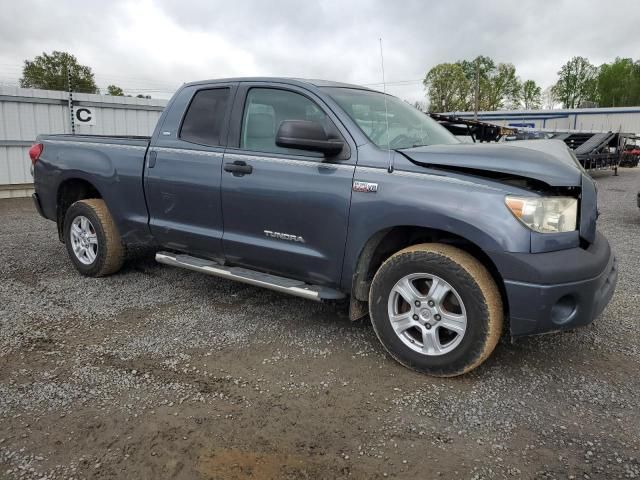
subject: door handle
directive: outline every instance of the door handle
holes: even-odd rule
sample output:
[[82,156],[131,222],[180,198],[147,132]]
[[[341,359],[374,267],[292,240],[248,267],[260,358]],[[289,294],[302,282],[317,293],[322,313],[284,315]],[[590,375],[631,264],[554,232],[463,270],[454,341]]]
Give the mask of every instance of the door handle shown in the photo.
[[252,165],[248,165],[243,161],[235,161],[232,163],[225,163],[223,167],[225,171],[233,173],[234,176],[242,176],[246,174],[251,174],[253,169]]
[[156,163],[157,156],[157,152],[154,150],[150,152],[148,158],[148,168],[154,168]]

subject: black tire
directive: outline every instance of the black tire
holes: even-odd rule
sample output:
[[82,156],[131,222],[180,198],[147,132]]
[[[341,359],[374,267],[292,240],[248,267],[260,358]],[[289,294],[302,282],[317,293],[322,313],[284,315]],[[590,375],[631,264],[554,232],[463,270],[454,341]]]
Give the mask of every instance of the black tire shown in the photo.
[[[501,295],[490,273],[477,259],[465,252],[449,245],[433,243],[416,245],[399,251],[384,262],[375,275],[370,291],[369,300],[370,315],[374,329],[380,341],[391,356],[405,366],[419,372],[442,377],[461,375],[477,367],[489,357],[497,344],[502,331],[503,319],[503,307]],[[388,303],[392,290],[398,281],[408,275],[418,273],[434,275],[449,283],[456,291],[463,302],[466,312],[466,329],[458,345],[450,351],[441,355],[433,356],[415,351],[405,344],[394,330],[389,317]]]
[[[122,266],[125,256],[125,248],[113,219],[102,199],[87,199],[78,201],[71,205],[65,215],[63,232],[66,247],[70,258],[77,270],[83,275],[93,277],[100,277],[110,275],[118,271]],[[74,251],[71,238],[71,227],[75,219],[82,216],[86,217],[91,223],[97,237],[97,252],[92,263],[88,264],[82,262]]]

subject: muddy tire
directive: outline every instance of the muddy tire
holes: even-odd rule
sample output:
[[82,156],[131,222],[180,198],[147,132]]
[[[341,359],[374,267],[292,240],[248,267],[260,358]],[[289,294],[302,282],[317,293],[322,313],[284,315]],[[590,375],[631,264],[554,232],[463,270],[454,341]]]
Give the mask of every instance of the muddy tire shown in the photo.
[[479,261],[469,254],[450,245],[433,243],[412,246],[396,253],[383,263],[374,277],[370,291],[369,304],[370,315],[374,329],[380,341],[391,356],[405,366],[419,372],[442,377],[461,375],[477,367],[489,357],[500,339],[503,323],[503,305],[499,290],[490,273]]
[[63,232],[65,244],[69,255],[76,269],[85,276],[98,277],[110,275],[118,271],[122,266],[126,252],[118,231],[110,213],[102,199],[89,199],[76,202],[70,206],[65,215]]

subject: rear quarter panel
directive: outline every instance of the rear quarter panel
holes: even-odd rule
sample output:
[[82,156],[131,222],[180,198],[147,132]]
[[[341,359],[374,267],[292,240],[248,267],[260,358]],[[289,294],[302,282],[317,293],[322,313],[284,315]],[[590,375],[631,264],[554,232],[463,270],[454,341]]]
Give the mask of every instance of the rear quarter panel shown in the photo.
[[45,137],[38,137],[39,142],[44,144],[44,150],[34,169],[34,181],[36,190],[40,198],[44,213],[47,218],[56,220],[57,196],[61,185],[67,180],[76,179],[84,180],[93,185],[105,201],[123,239],[127,243],[149,243],[152,239],[147,226],[148,216],[143,190],[142,177],[146,151],[148,142],[140,140],[122,140],[122,143],[108,143],[100,139],[95,141],[71,137]]

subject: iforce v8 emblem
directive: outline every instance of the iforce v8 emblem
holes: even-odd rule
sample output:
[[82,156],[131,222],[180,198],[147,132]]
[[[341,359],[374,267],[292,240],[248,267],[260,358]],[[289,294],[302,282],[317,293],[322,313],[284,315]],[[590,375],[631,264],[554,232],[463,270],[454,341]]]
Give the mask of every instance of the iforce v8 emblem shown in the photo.
[[378,189],[378,184],[376,183],[367,182],[354,180],[353,182],[352,189],[354,192],[371,193],[376,193]]

